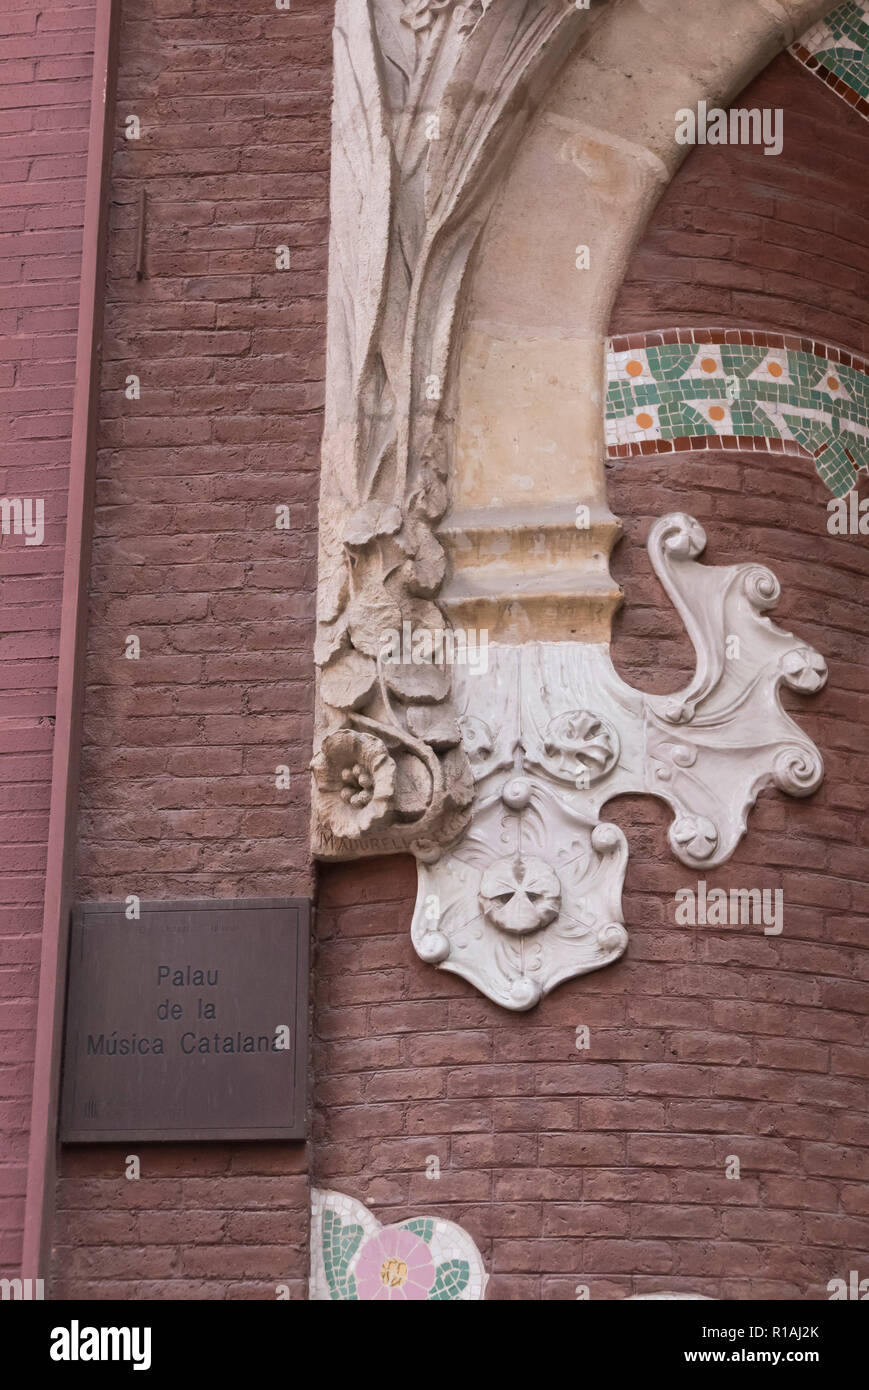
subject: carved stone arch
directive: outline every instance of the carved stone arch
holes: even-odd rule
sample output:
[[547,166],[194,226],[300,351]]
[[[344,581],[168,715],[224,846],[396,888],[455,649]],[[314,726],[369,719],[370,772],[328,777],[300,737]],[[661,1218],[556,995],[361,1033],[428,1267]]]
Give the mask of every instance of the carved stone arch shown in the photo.
[[[610,8],[572,53],[522,143],[482,239],[471,290],[465,333],[458,355],[459,400],[453,506],[443,529],[452,562],[452,576],[443,593],[454,622],[485,627],[507,640],[525,640],[531,634],[606,642],[620,594],[609,578],[607,560],[619,530],[605,503],[603,389],[605,344],[611,309],[636,242],[690,147],[676,143],[676,111],[706,102],[726,108],[753,77],[838,0],[689,0],[623,0]],[[499,532],[497,568],[485,566],[491,585],[480,580],[485,531]],[[548,521],[546,552],[528,545],[527,534],[539,521],[529,505]],[[537,566],[528,600],[516,597],[515,574]],[[583,532],[575,527],[576,503],[590,505],[592,525]],[[577,248],[588,247],[589,270],[577,270]],[[506,607],[497,593],[500,576],[513,601]]]
[[[828,0],[625,0],[581,10],[567,0],[412,0],[401,10],[386,0],[339,0],[337,8],[326,428],[323,456],[313,845],[323,859],[413,850],[421,868],[412,935],[421,958],[463,975],[507,1008],[526,1009],[561,980],[608,964],[626,947],[620,903],[627,849],[620,829],[600,822],[601,806],[619,792],[642,790],[664,797],[675,810],[671,846],[684,863],[709,867],[731,854],[759,789],[769,783],[805,796],[823,775],[819,754],[780,707],[777,688],[818,689],[825,677],[824,660],[764,616],[777,597],[776,579],[758,564],[712,570],[697,563],[706,536],[688,516],[661,518],[649,539],[653,561],[698,650],[698,673],[683,693],[661,700],[625,686],[610,665],[610,618],[621,599],[607,562],[618,529],[604,492],[603,355],[608,312],[633,244],[685,151],[675,140],[676,112],[703,99],[723,104],[830,5]],[[746,656],[734,664],[724,656],[724,635],[740,634]],[[587,246],[592,272],[576,266]]]

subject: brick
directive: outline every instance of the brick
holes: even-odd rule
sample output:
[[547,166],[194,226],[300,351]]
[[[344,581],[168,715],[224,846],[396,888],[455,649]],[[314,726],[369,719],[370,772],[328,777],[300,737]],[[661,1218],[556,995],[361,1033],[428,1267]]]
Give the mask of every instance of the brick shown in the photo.
[[[320,867],[314,998],[316,1136],[311,1145],[169,1146],[140,1185],[123,1181],[119,1155],[64,1152],[57,1290],[79,1298],[273,1298],[277,1279],[305,1298],[310,1175],[371,1203],[382,1221],[434,1210],[464,1224],[483,1243],[493,1298],[570,1298],[584,1279],[598,1299],[667,1288],[737,1299],[825,1297],[824,1232],[843,1245],[865,1241],[865,986],[859,975],[869,760],[853,751],[853,728],[866,725],[865,669],[856,656],[864,626],[857,553],[820,533],[825,491],[805,460],[733,450],[642,459],[611,468],[609,500],[630,532],[612,564],[632,603],[615,624],[618,668],[642,689],[674,689],[694,673],[690,646],[650,567],[640,539],[663,510],[691,510],[708,527],[711,561],[769,560],[784,584],[779,619],[832,658],[822,709],[789,702],[826,754],[826,784],[804,804],[764,794],[726,879],[784,888],[784,937],[674,929],[666,814],[649,799],[620,802],[619,819],[633,842],[626,906],[633,948],[615,968],[565,984],[532,1015],[506,1016],[459,981],[419,965],[407,938],[417,879],[410,857]],[[145,0],[123,27],[120,93],[142,110],[148,144],[118,151],[110,255],[82,796],[80,889],[111,897],[130,871],[156,896],[311,892],[307,837],[316,473],[322,419],[330,79],[328,6],[277,18],[254,1]],[[846,106],[783,54],[758,80],[750,104],[783,104],[799,122],[789,168],[748,148],[695,151],[665,193],[633,257],[613,310],[612,332],[686,323],[808,331],[867,352],[869,321],[861,296],[868,222],[854,196],[863,149]],[[82,180],[71,176],[88,122],[82,57],[91,7],[0,16],[17,44],[8,57],[52,72],[43,107],[23,114],[0,102],[0,159],[35,161],[27,185],[8,179],[3,235],[32,241],[0,248],[13,262],[56,254],[58,278],[6,286],[22,315],[0,365],[0,414],[17,400],[20,423],[0,447],[0,467],[61,470],[54,488],[64,494]],[[0,639],[0,696],[54,690],[58,595],[37,593],[52,568],[2,570],[18,588],[8,634]],[[0,756],[8,798],[0,815],[0,849],[38,845],[47,804],[50,741]],[[5,1054],[18,1106],[33,1034],[36,958],[19,925],[0,961],[0,1018],[27,1032],[21,1056]],[[41,872],[23,860],[0,884],[3,904],[40,907]],[[148,280],[130,283],[138,183],[149,188]],[[116,654],[129,623],[142,626],[149,653],[134,672]],[[273,535],[274,500],[290,500],[300,523],[290,538]],[[268,782],[276,762],[290,761],[295,786],[279,805]],[[273,247],[286,239],[295,252],[294,282],[272,272]],[[120,388],[133,362],[148,386],[140,403],[125,403]],[[724,1159],[735,1151],[743,1161],[740,1182],[725,1180]],[[575,1026],[592,1027],[592,1052],[576,1053]],[[9,1180],[19,1203],[26,1145]],[[34,621],[55,645],[27,648]],[[443,1164],[439,1184],[424,1177],[430,1153]],[[151,66],[161,53],[159,100]]]

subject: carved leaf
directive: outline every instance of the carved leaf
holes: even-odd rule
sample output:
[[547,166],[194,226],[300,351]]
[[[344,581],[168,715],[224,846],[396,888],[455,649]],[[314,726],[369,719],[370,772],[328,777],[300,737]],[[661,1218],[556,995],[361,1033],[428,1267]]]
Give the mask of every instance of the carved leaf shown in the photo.
[[316,664],[321,667],[326,665],[338,652],[345,650],[350,646],[350,640],[346,618],[340,616],[337,621],[327,623],[321,622],[318,627],[317,634],[314,644],[314,659]]
[[456,720],[447,716],[441,708],[422,705],[410,705],[407,711],[408,728],[412,734],[428,743],[437,751],[442,752],[460,745],[462,741],[462,735]]
[[396,757],[395,811],[398,818],[404,820],[413,820],[422,816],[431,801],[432,793],[432,780],[428,769],[420,759],[409,754]]
[[433,535],[429,526],[419,521],[409,520],[399,538],[399,544],[409,558],[402,571],[409,592],[418,596],[433,597],[439,589],[445,574],[445,555],[442,547]]
[[355,509],[345,528],[344,539],[348,545],[364,545],[374,538],[395,534],[402,525],[402,514],[400,509],[394,505],[371,501]]
[[[412,345],[409,392],[416,405],[420,378],[427,373],[446,381],[457,306],[470,256],[490,209],[496,179],[524,129],[534,100],[516,101],[517,88],[548,80],[570,53],[572,35],[583,21],[581,12],[563,0],[514,0],[514,3],[491,3],[461,42],[439,106],[442,123],[440,138],[427,142],[424,202],[426,237],[414,274],[408,340]],[[407,477],[418,420],[399,421],[396,468],[399,481]],[[437,416],[437,407],[426,413]]]
[[444,667],[436,666],[431,662],[423,661],[417,664],[410,662],[398,662],[385,665],[383,669],[386,682],[390,690],[405,700],[434,704],[443,700],[448,696],[450,685],[449,673]]
[[389,248],[392,156],[374,43],[371,0],[338,0],[334,41],[334,85],[330,281],[330,402],[341,411],[357,405],[367,376],[372,375],[372,347],[382,311]]
[[324,561],[321,565],[317,599],[317,616],[321,624],[332,623],[337,619],[347,602],[349,591],[347,568],[342,556],[335,564],[333,560],[334,567],[327,574],[325,560],[333,557],[324,557]]
[[463,45],[443,97],[444,126],[439,140],[431,142],[427,160],[426,185],[426,216],[441,225],[457,211],[459,196],[474,193],[476,167],[484,157],[491,164],[492,152],[486,145],[507,110],[523,126],[528,118],[528,106],[517,108],[512,98],[520,83],[528,80],[530,70],[549,56],[560,62],[570,54],[569,31],[582,22],[576,7],[556,0],[515,0],[512,4],[494,3],[485,11]]
[[321,671],[320,692],[325,703],[339,709],[356,709],[362,706],[374,690],[377,680],[377,669],[375,661],[355,650],[348,650],[339,654]]

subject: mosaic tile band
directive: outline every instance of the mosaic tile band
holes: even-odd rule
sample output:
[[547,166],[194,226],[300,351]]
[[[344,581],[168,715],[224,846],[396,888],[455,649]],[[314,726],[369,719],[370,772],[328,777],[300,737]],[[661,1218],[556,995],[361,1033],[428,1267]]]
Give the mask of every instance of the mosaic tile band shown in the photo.
[[778,452],[810,457],[822,481],[834,496],[843,496],[855,486],[857,470],[869,469],[869,363],[837,348],[805,339],[755,331],[714,329],[657,331],[612,338],[607,351],[606,437],[608,456],[616,458],[708,448]]
[[383,1227],[361,1202],[335,1191],[312,1191],[311,1264],[310,1300],[317,1301],[470,1301],[483,1299],[488,1278],[481,1256],[470,1236],[454,1223],[427,1215]]
[[869,120],[869,0],[849,0],[811,28],[790,49],[792,54],[861,115]]

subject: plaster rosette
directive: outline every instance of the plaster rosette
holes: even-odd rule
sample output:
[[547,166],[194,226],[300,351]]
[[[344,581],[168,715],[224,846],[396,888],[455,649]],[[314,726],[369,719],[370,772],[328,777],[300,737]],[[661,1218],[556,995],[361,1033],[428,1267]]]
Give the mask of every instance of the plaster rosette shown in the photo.
[[483,1300],[488,1279],[481,1256],[470,1236],[455,1223],[428,1216],[414,1217],[394,1225],[382,1226],[363,1204],[341,1193],[314,1189],[312,1195],[310,1301],[466,1301]]

